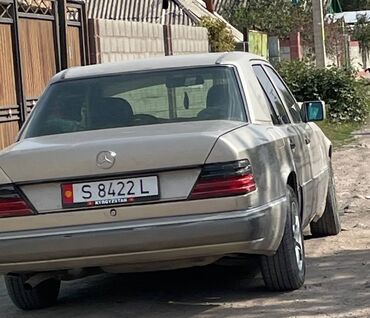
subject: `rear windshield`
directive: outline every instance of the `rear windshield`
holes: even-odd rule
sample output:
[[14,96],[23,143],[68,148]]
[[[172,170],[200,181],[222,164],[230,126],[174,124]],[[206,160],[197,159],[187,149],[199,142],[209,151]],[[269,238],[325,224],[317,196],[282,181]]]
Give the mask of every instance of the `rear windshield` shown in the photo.
[[25,138],[82,131],[171,123],[190,121],[221,120],[245,121],[245,111],[233,68],[227,67],[209,67],[205,68],[182,69],[167,71],[158,71],[118,75],[74,80],[55,83],[50,86],[38,103],[25,130]]

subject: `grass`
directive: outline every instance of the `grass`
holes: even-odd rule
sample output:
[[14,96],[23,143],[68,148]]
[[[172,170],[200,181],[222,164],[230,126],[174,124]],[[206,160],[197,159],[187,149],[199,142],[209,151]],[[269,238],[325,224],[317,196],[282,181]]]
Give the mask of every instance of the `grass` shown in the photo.
[[334,146],[335,147],[339,147],[349,143],[354,139],[353,135],[351,135],[352,132],[357,130],[361,128],[362,126],[361,124],[357,123],[331,123],[327,121],[325,121],[321,123],[318,123],[318,126],[322,129],[325,134],[332,142]]
[[[322,122],[318,122],[318,126],[322,129],[325,134],[332,142],[335,147],[339,147],[349,143],[353,141],[354,137],[351,133],[362,128],[365,124],[356,123],[352,122],[353,123],[331,123],[327,121]],[[369,82],[365,81],[359,84],[362,84],[362,88],[367,96],[368,102],[368,108],[369,114],[367,124],[370,124],[370,95]]]

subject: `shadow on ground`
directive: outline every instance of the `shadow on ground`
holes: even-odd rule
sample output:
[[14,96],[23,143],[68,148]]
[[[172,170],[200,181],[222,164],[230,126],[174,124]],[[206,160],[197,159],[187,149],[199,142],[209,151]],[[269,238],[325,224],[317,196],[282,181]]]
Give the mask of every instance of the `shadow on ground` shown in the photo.
[[164,272],[117,275],[101,275],[72,282],[64,283],[59,304],[52,308],[34,312],[23,313],[13,307],[5,294],[3,283],[0,288],[0,317],[165,317],[278,317],[369,317],[370,299],[370,250],[345,250],[329,256],[308,259],[308,270],[306,284],[302,289],[288,293],[274,293],[265,291],[260,275],[254,270],[237,270],[233,267],[210,266],[202,268]]

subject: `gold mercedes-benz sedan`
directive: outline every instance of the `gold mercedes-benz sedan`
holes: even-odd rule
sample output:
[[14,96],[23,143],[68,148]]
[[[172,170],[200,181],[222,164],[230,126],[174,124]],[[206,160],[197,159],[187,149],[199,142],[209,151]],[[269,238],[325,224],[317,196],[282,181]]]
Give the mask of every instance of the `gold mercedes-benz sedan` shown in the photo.
[[298,104],[283,81],[268,62],[255,55],[234,52],[157,58],[113,64],[96,65],[65,70],[53,78],[22,129],[16,143],[0,153],[0,273],[4,274],[8,292],[15,305],[23,309],[33,309],[48,306],[56,302],[61,281],[103,272],[116,273],[172,269],[210,264],[226,256],[259,255],[264,282],[269,289],[281,291],[297,289],[303,285],[305,277],[305,259],[302,229],[309,225],[314,236],[336,235],[340,230],[331,165],[332,145],[314,122],[325,118],[325,107],[322,101],[309,101]]

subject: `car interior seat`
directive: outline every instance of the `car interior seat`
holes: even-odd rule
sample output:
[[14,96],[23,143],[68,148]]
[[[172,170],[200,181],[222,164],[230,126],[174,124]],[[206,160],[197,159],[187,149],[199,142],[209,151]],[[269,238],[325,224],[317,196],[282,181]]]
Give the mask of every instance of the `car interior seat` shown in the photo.
[[198,118],[203,119],[226,119],[227,117],[230,102],[230,98],[228,90],[228,86],[223,84],[218,84],[211,87],[207,93],[206,108],[199,112]]
[[112,128],[129,126],[133,121],[134,116],[133,111],[131,106],[127,100],[120,98],[108,97],[106,98],[99,98],[96,102],[92,103],[90,109],[88,118],[90,123],[91,129],[97,129]]

